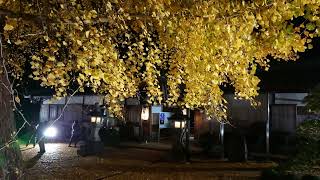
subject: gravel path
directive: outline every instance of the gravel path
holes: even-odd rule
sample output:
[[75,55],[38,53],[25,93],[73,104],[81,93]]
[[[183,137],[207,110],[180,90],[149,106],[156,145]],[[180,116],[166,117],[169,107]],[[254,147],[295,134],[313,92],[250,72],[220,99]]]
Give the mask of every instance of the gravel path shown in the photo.
[[207,179],[215,179],[219,180],[230,179],[258,179],[260,175],[260,170],[274,165],[270,163],[257,163],[253,162],[243,163],[233,163],[221,161],[205,160],[207,161],[195,160],[190,164],[171,162],[166,161],[167,152],[154,150],[127,148],[129,149],[107,148],[102,155],[96,156],[81,157],[76,154],[76,148],[67,146],[66,144],[46,144],[46,152],[41,156],[37,154],[39,148],[23,148],[22,151],[27,169],[24,178],[30,180],[34,180],[38,179],[45,180],[45,179],[70,180],[74,179],[79,180],[125,179],[157,179],[161,180],[166,179],[179,179],[183,180],[194,179],[200,180]]

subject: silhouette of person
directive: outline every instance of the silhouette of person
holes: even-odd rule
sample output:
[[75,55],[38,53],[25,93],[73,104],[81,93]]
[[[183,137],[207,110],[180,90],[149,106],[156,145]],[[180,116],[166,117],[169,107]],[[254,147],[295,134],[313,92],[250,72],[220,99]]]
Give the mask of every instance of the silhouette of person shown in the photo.
[[81,131],[80,133],[81,129],[80,124],[78,121],[79,120],[75,120],[72,125],[72,130],[70,139],[69,143],[69,147],[71,147],[71,145],[74,141],[74,143],[75,148],[80,139]]
[[37,141],[39,145],[40,151],[37,153],[45,153],[45,142],[44,131],[46,127],[46,122],[40,122],[36,129],[36,135]]
[[30,126],[31,135],[27,143],[26,142],[26,147],[28,147],[28,145],[32,143],[34,148],[36,144],[36,130],[38,125],[37,123],[33,121]]

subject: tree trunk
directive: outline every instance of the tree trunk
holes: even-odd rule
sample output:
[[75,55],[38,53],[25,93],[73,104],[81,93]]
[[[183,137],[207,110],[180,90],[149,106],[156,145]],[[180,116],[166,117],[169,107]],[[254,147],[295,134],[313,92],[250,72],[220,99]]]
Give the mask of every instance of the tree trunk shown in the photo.
[[[0,148],[4,146],[4,145],[11,140],[16,130],[13,112],[12,96],[8,90],[5,86],[9,87],[9,83],[6,77],[5,73],[0,73],[0,143]],[[22,174],[22,159],[21,152],[19,146],[17,142],[13,142],[0,151],[0,166],[2,170],[2,174],[0,171],[0,180],[2,176],[2,178],[6,180],[14,180],[19,178]],[[3,67],[1,62],[0,68],[0,72]]]

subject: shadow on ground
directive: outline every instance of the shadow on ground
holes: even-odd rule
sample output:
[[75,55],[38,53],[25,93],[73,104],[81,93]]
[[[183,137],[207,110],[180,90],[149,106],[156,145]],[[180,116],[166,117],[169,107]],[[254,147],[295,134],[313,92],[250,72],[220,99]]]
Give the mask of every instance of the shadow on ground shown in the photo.
[[30,159],[24,162],[24,165],[26,169],[32,168],[35,164],[36,165],[41,158],[43,154],[44,153],[39,153]]

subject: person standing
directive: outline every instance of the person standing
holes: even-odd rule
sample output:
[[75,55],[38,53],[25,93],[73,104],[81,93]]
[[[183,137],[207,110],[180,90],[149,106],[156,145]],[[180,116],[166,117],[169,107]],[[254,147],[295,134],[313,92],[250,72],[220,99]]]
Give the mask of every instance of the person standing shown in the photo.
[[69,143],[69,147],[71,147],[71,143],[74,142],[74,143],[75,148],[78,142],[79,142],[80,134],[81,134],[80,132],[81,128],[79,123],[78,120],[75,120],[72,125],[72,130],[70,139]]
[[40,122],[38,126],[37,125],[36,134],[37,142],[38,142],[40,150],[38,153],[43,153],[41,154],[45,153],[45,140],[44,133],[43,133],[46,127],[46,122]]
[[26,144],[26,147],[28,147],[28,145],[32,143],[34,148],[36,144],[36,130],[38,126],[39,125],[35,123],[37,122],[32,121],[30,127],[31,135],[29,139]]

